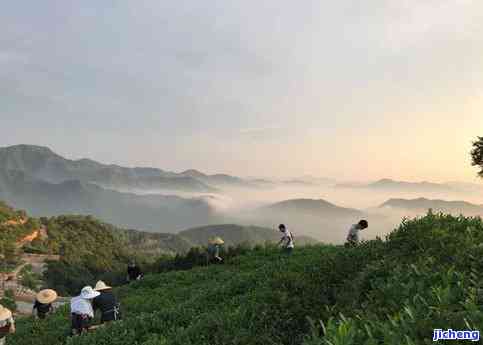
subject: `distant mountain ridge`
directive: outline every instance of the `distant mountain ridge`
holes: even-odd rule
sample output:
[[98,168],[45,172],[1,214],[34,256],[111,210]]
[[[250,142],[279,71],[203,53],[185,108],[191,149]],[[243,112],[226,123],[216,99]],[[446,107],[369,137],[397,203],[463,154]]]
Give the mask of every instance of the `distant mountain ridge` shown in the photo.
[[143,229],[151,231],[158,231],[173,232],[201,224],[208,224],[216,221],[216,212],[207,201],[201,198],[182,198],[177,196],[163,195],[139,195],[108,190],[93,184],[81,182],[77,180],[70,180],[55,184],[35,179],[20,171],[8,171],[0,170],[0,198],[17,208],[24,209],[36,216],[53,216],[65,214],[75,214],[92,215],[120,227]]
[[368,184],[349,183],[341,184],[336,185],[337,188],[353,188],[358,189],[360,188],[373,190],[378,191],[393,191],[416,192],[458,192],[458,189],[453,185],[423,181],[421,182],[415,182],[399,181],[385,178]]
[[411,190],[438,191],[453,191],[452,187],[442,184],[424,181],[420,182],[413,182],[397,181],[390,179],[382,179],[368,185],[367,188],[378,189],[400,189]]
[[254,181],[246,180],[239,177],[229,175],[225,174],[214,174],[210,175],[206,174],[194,169],[190,169],[180,173],[181,176],[193,178],[202,182],[208,185],[216,186],[221,188],[226,186],[237,187],[248,187],[255,188],[260,186]]
[[155,168],[128,168],[115,165],[106,165],[89,159],[69,160],[55,153],[50,149],[45,147],[26,145],[19,145],[8,147],[0,148],[0,168],[5,171],[20,171],[32,178],[51,183],[60,183],[70,180],[77,180],[87,183],[94,183],[108,187],[155,188],[169,188],[202,192],[213,192],[214,188],[206,185],[200,181]]
[[297,212],[302,214],[306,214],[319,217],[355,217],[363,215],[361,211],[354,209],[341,207],[322,199],[291,199],[272,204],[264,207],[261,210],[276,212]]
[[17,145],[13,146],[0,148],[0,168],[5,171],[20,171],[33,178],[51,183],[60,183],[70,180],[78,180],[82,182],[99,184],[104,187],[116,188],[125,187],[144,189],[169,189],[196,192],[217,192],[217,185],[242,185],[247,182],[238,177],[222,174],[209,175],[193,170],[189,170],[182,173],[177,173],[154,168],[130,168],[112,164],[108,165],[89,159],[69,160],[57,154],[47,147],[28,145]]
[[431,208],[435,212],[456,213],[460,213],[468,216],[475,215],[483,215],[483,205],[478,205],[463,201],[451,201],[436,199],[416,198],[418,199],[390,199],[378,207],[383,208],[390,208],[411,210],[418,211],[426,211]]

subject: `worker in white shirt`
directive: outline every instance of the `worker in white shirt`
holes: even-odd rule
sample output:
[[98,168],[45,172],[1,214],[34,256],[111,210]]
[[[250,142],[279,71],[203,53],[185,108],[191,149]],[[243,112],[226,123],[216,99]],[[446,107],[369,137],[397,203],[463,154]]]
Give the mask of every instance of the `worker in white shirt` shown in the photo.
[[92,300],[101,294],[97,291],[96,291],[90,286],[85,286],[81,291],[80,295],[71,299],[71,319],[72,317],[71,334],[74,335],[79,335],[86,331],[90,330],[96,328],[90,324],[94,317],[94,311],[92,305]]
[[360,231],[364,230],[364,229],[368,228],[368,224],[367,220],[360,220],[357,224],[353,224],[349,230],[348,234],[346,239],[347,241],[345,245],[347,247],[353,247],[357,245],[360,241]]
[[279,230],[283,235],[278,245],[282,245],[283,251],[288,254],[291,254],[293,250],[294,246],[294,242],[292,233],[288,230],[284,224],[280,224],[279,226]]

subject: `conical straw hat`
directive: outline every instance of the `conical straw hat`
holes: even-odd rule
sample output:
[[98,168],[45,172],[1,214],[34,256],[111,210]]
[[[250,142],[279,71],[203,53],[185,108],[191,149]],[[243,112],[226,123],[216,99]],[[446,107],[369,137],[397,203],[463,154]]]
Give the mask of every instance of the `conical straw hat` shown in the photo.
[[12,314],[10,310],[6,308],[1,305],[0,306],[0,321],[4,321],[12,317]]
[[220,245],[224,244],[224,241],[219,237],[214,237],[214,238],[210,240],[211,245],[212,244],[216,244]]
[[37,295],[36,297],[37,301],[43,304],[48,304],[52,303],[56,300],[58,296],[56,292],[57,291],[55,291],[51,289],[44,289],[46,290],[41,290]]
[[96,284],[96,285],[94,289],[96,291],[100,291],[108,289],[111,289],[111,287],[107,285],[102,281],[98,281]]

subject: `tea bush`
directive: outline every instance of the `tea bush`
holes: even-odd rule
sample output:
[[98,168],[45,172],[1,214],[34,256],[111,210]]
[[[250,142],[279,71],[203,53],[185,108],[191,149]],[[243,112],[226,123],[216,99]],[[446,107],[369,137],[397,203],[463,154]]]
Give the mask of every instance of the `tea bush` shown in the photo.
[[483,317],[480,276],[483,268],[483,224],[480,219],[429,214],[425,217],[405,221],[383,241],[379,239],[366,242],[355,248],[324,245],[296,248],[292,256],[286,256],[273,246],[259,247],[230,258],[224,265],[201,266],[186,270],[147,275],[144,280],[118,288],[116,292],[122,302],[124,319],[77,338],[67,338],[69,321],[64,311],[42,322],[25,319],[18,322],[19,333],[7,340],[18,345],[47,345],[58,344],[81,345],[152,345],[156,344],[187,345],[248,344],[320,345],[431,344],[433,328],[482,329]]

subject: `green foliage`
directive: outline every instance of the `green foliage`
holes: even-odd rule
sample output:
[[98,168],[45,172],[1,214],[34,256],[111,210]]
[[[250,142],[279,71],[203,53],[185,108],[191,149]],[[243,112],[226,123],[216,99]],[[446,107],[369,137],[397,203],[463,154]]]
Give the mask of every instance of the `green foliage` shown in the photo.
[[[18,253],[16,243],[25,236],[31,234],[34,230],[38,229],[40,225],[38,221],[34,219],[28,219],[23,225],[23,221],[27,218],[25,211],[16,210],[8,206],[4,202],[0,201],[0,256],[3,256],[6,264],[13,264],[17,263],[18,257]],[[7,267],[0,267],[2,271]]]
[[16,264],[18,259],[17,250],[15,245],[15,241],[11,240],[4,240],[4,241],[0,243],[0,251],[2,255],[4,263],[5,264]]
[[0,224],[10,220],[15,220],[17,221],[21,219],[26,217],[26,215],[25,211],[21,210],[16,210],[13,208],[9,206],[4,202],[0,200]]
[[49,239],[42,243],[37,243],[37,246],[43,248],[51,253],[61,255],[61,261],[48,261],[47,270],[44,275],[47,285],[57,290],[61,293],[73,295],[78,293],[83,286],[95,283],[97,279],[119,280],[124,277],[126,266],[131,256],[124,241],[119,238],[116,228],[111,225],[103,223],[90,216],[61,216],[42,220],[48,230]]
[[11,290],[6,290],[3,298],[0,299],[0,305],[1,305],[9,309],[13,312],[15,312],[17,309],[17,305],[16,307],[14,292]]
[[473,147],[471,152],[472,160],[472,166],[477,166],[481,169],[478,173],[479,176],[483,178],[483,137],[478,137],[478,139],[474,142],[473,143]]
[[[194,267],[205,266],[209,264],[209,255],[206,247],[192,247],[186,254],[178,254],[174,256],[165,255],[161,256],[153,263],[149,265],[145,265],[145,271],[149,273],[160,273],[181,270],[188,270],[194,268]],[[226,247],[227,246],[221,246],[220,255],[225,260],[230,260],[251,250],[251,246],[247,243],[243,243],[238,245]]]
[[42,281],[42,276],[32,271],[32,266],[30,265],[26,265],[20,272],[19,277],[20,275],[20,279],[21,285],[29,288],[32,290],[37,290],[38,286],[41,285]]
[[[191,265],[191,269],[176,270],[175,266],[159,274],[147,275],[144,280],[117,289],[123,309],[124,320],[109,325],[83,336],[69,339],[62,335],[68,330],[69,320],[64,314],[54,315],[39,326],[31,320],[19,320],[18,329],[26,328],[10,339],[17,345],[43,345],[52,344],[87,345],[105,344],[120,345],[143,344],[189,345],[246,344],[322,345],[431,344],[432,328],[482,329],[483,319],[480,276],[483,268],[483,223],[480,219],[430,214],[426,217],[405,221],[383,241],[379,239],[363,243],[355,248],[319,245],[296,249],[292,256],[285,256],[274,246],[258,247],[228,258],[224,265]],[[199,252],[193,251],[190,257],[195,263]],[[34,340],[29,334],[34,328],[37,336]]]

